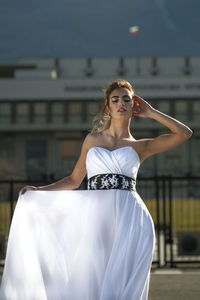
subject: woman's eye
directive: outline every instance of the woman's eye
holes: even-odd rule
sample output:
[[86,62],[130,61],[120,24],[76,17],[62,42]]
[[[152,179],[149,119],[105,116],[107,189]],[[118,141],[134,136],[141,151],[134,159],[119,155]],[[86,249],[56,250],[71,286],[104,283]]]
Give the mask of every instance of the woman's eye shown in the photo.
[[128,98],[125,98],[124,101],[126,102],[128,102],[132,99]]
[[113,99],[112,102],[114,103],[118,102],[118,99]]

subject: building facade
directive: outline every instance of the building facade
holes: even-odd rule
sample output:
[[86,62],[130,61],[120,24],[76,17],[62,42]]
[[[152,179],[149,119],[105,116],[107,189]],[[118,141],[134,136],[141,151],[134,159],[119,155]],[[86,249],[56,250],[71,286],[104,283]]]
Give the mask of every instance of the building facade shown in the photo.
[[[82,143],[86,134],[90,131],[93,118],[100,108],[104,100],[103,89],[113,80],[117,78],[124,78],[132,83],[136,93],[148,101],[155,108],[179,120],[192,128],[194,132],[193,137],[187,142],[173,149],[147,159],[141,166],[139,175],[143,176],[166,175],[198,175],[200,171],[200,155],[198,150],[200,146],[200,57],[166,57],[150,58],[95,58],[29,59],[20,60],[17,65],[0,65],[0,159],[1,179],[41,179],[45,177],[57,179],[70,174],[80,153]],[[167,128],[153,120],[134,117],[131,124],[132,135],[137,139],[148,137],[155,137],[163,133],[170,132]]]

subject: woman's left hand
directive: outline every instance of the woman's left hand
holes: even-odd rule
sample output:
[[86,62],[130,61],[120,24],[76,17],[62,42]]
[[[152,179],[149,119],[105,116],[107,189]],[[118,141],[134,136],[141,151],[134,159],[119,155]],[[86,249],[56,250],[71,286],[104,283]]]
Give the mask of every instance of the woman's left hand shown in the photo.
[[145,118],[149,118],[151,114],[154,110],[154,108],[147,102],[142,98],[136,95],[134,95],[135,99],[133,109],[133,116],[136,116]]

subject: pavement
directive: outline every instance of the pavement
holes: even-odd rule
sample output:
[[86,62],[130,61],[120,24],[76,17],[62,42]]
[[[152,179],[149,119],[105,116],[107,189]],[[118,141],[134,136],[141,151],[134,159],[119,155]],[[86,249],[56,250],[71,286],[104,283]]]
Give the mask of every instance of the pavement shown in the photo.
[[198,269],[157,269],[151,272],[150,286],[149,293],[149,300],[200,300],[200,268]]
[[[152,270],[151,275],[150,283],[149,296],[148,300],[200,300],[200,268],[198,269],[158,269]],[[1,277],[3,269],[4,268],[0,267],[0,281]]]

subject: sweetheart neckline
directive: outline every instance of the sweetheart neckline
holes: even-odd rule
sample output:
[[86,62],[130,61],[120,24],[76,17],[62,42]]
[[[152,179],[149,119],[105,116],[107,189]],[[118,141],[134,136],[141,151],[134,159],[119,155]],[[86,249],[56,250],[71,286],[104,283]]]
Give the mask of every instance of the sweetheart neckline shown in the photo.
[[95,148],[99,148],[109,152],[110,153],[111,153],[124,148],[130,148],[134,151],[132,152],[135,152],[138,158],[140,164],[140,159],[139,155],[135,149],[133,147],[129,146],[125,146],[117,148],[118,149],[110,150],[100,146],[94,146],[92,147],[88,150],[87,155],[87,157],[89,152],[91,152],[89,151]]

